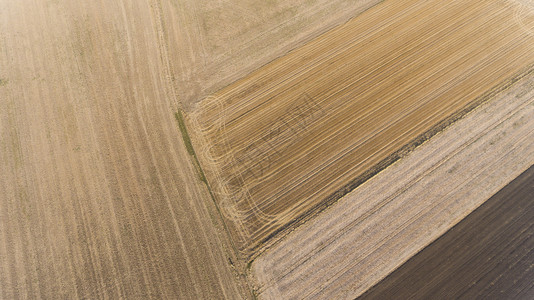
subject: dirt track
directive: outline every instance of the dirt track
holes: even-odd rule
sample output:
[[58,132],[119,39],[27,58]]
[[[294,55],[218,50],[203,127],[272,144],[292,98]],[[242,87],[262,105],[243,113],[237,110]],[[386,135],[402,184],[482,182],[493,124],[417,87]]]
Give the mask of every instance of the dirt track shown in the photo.
[[328,209],[297,229],[256,259],[252,266],[258,281],[260,295],[267,299],[353,299],[378,282],[457,223],[534,163],[534,74],[516,83],[514,87],[469,114],[419,147],[408,156],[392,165],[350,193]]
[[162,33],[163,27],[155,1],[64,1],[0,0],[0,299],[162,299],[214,299],[218,298],[241,299],[250,295],[249,289],[234,270],[238,263],[204,183],[200,181],[182,139],[174,114],[178,106]]
[[411,259],[362,296],[361,299],[509,299],[532,299],[534,295],[534,202],[534,165],[505,187],[445,234]]
[[387,1],[374,7],[347,23],[264,67],[204,100],[191,116],[191,125],[196,133],[197,149],[201,149],[200,159],[227,217],[235,223],[234,233],[244,252],[250,254],[294,219],[309,211],[436,124],[475,101],[488,90],[498,85],[534,62],[534,36],[520,26],[514,5],[505,1],[420,1]]

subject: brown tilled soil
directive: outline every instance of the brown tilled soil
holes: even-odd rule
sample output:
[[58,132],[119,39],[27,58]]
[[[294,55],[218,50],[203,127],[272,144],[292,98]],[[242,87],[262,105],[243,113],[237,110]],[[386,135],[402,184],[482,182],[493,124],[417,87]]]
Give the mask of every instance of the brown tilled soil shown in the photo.
[[361,299],[533,299],[534,292],[534,165],[505,187],[445,234],[411,259],[362,296]]
[[244,253],[250,255],[297,218],[311,214],[327,200],[336,200],[353,187],[369,170],[386,163],[402,147],[435,128],[441,122],[486,97],[487,91],[504,84],[534,62],[534,37],[519,24],[516,7],[510,1],[411,1],[387,1],[368,10],[361,15],[205,99],[190,117],[196,148],[211,185],[227,219],[234,223],[233,233]]

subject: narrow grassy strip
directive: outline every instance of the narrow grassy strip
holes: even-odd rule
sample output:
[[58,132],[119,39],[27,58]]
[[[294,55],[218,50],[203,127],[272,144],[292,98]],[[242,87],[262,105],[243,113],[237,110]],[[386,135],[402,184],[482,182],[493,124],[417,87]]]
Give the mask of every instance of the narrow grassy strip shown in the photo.
[[[178,123],[184,143],[188,152],[192,158],[193,163],[196,168],[199,175],[199,178],[206,186],[217,211],[219,217],[222,223],[235,255],[239,261],[244,262],[240,252],[236,246],[233,240],[232,236],[228,227],[224,219],[224,217],[216,200],[212,190],[207,180],[203,170],[200,164],[197,156],[191,141],[184,119],[182,111],[180,109],[175,113],[175,117]],[[257,291],[249,285],[251,284],[248,283],[251,290],[251,294],[253,299],[257,299]],[[246,266],[244,272],[244,276],[246,277],[247,272],[250,272],[250,267],[252,263],[251,259]]]
[[229,240],[236,256],[239,260],[243,260],[233,240],[228,227],[224,219],[224,217],[216,200],[212,190],[207,180],[203,170],[200,164],[197,156],[191,141],[184,119],[182,111],[180,109],[175,113],[175,117],[178,123],[184,143],[188,152],[192,158],[193,164],[197,170],[200,179],[206,186],[213,202],[216,208],[217,212],[224,227],[226,233],[228,234]]

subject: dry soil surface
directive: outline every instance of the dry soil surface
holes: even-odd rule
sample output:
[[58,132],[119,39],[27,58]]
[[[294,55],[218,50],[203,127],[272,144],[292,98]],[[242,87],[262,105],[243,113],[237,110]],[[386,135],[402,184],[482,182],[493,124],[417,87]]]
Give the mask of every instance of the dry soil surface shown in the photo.
[[343,23],[383,0],[294,0],[290,1],[278,0],[229,0],[207,1],[189,0],[171,1],[159,1],[159,7],[165,26],[164,37],[169,49],[170,63],[175,71],[174,83],[179,87],[179,93],[187,109],[192,108],[198,101],[246,75],[254,70],[339,24]]
[[249,256],[275,235],[281,236],[295,219],[312,214],[327,201],[336,200],[371,169],[376,168],[402,148],[450,117],[479,101],[492,89],[524,70],[534,62],[534,36],[523,28],[517,18],[517,6],[508,1],[480,0],[461,1],[411,0],[407,1],[387,1],[375,6],[342,26],[332,30],[205,99],[190,116],[196,144],[201,162],[226,217],[235,224],[232,231],[243,252]]
[[236,270],[236,257],[208,191],[191,162],[174,115],[178,107],[162,31],[157,1],[126,1],[0,0],[0,299],[214,299],[218,298],[243,299],[250,295],[249,289]]
[[438,134],[418,148],[408,156],[392,165],[340,200],[336,204],[297,229],[254,261],[251,268],[258,279],[260,295],[266,299],[352,299],[365,291],[390,273],[461,220],[534,163],[534,76],[530,75],[499,96],[475,110],[444,131]]
[[363,295],[360,299],[512,299],[534,299],[534,166],[532,166],[445,234],[411,259]]

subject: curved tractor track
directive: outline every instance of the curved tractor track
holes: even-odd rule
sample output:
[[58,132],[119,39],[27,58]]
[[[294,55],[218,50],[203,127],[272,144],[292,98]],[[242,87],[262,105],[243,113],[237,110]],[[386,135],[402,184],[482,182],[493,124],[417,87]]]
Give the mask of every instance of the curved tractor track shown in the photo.
[[517,19],[518,3],[506,1],[387,1],[372,8],[352,20],[252,73],[209,97],[190,116],[190,123],[204,169],[219,201],[234,224],[234,234],[244,252],[251,255],[274,236],[286,231],[294,221],[312,215],[316,209],[334,201],[395,159],[406,144],[419,143],[425,133],[438,131],[440,126],[481,102],[507,84],[509,80],[525,72],[534,62],[534,38]]

